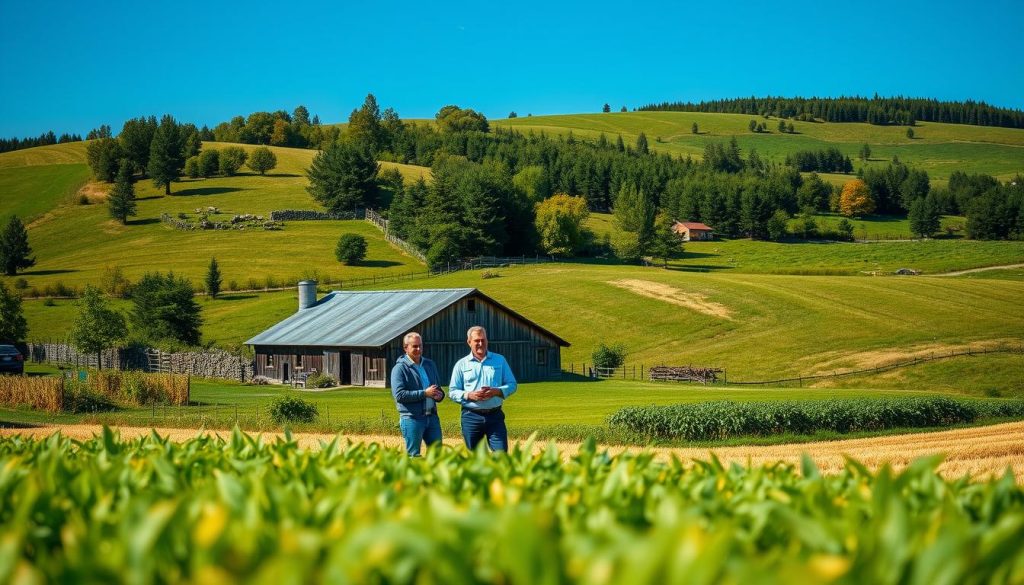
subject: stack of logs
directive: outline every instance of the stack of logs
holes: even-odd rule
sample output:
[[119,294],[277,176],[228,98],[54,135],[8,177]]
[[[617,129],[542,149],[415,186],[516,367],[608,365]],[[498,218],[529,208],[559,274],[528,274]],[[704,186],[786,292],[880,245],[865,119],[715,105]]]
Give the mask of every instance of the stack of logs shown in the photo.
[[720,368],[714,368],[687,366],[680,366],[676,367],[668,366],[655,366],[650,368],[649,375],[651,381],[688,381],[699,382],[703,384],[713,383],[717,381],[717,375],[724,371]]

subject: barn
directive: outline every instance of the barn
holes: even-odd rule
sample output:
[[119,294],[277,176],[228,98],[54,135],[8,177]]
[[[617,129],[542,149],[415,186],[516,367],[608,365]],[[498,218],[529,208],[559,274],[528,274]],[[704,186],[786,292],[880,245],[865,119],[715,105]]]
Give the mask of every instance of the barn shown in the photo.
[[391,367],[403,353],[402,340],[406,332],[417,331],[423,336],[425,356],[436,362],[445,379],[457,361],[469,353],[465,335],[469,327],[479,324],[487,329],[490,350],[505,355],[519,381],[557,380],[561,374],[560,348],[569,346],[568,342],[474,288],[418,290],[367,291],[334,291],[317,300],[315,281],[304,281],[299,284],[299,308],[297,312],[247,341],[255,352],[255,374],[285,383],[312,373],[328,373],[343,385],[382,387],[388,386]]

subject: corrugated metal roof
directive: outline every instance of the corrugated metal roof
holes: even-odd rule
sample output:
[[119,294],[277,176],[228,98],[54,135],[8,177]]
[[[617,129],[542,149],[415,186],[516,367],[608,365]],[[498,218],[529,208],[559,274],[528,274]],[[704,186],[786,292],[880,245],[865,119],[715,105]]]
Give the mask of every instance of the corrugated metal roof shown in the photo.
[[457,301],[475,292],[473,288],[451,289],[399,290],[389,291],[333,291],[318,301],[314,306],[301,310],[247,341],[248,345],[301,345],[326,346],[380,347]]

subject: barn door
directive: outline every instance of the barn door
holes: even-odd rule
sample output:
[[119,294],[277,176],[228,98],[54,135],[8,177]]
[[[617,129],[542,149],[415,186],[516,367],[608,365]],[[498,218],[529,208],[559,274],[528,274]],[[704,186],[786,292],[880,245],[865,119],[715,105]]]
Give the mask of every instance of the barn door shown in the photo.
[[341,384],[343,383],[341,376],[339,356],[339,351],[332,351],[326,350],[323,352],[324,358],[323,373],[331,375],[333,377]]
[[353,351],[351,354],[351,384],[354,385],[360,386],[364,385],[363,353]]
[[385,387],[387,371],[386,366],[387,360],[383,357],[368,357],[364,359],[366,367],[365,385],[373,387]]

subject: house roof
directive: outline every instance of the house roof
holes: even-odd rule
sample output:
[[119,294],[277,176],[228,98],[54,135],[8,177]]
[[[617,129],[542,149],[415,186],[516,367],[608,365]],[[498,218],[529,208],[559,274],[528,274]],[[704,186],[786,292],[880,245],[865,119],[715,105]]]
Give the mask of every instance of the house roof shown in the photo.
[[699,222],[676,222],[680,225],[684,226],[690,230],[699,230],[714,231],[711,227]]
[[488,297],[475,288],[450,289],[396,290],[390,291],[333,291],[308,308],[299,311],[245,342],[249,345],[292,345],[317,346],[381,347],[461,299],[471,296],[483,298],[521,319],[554,339],[560,345],[568,347],[569,343]]

